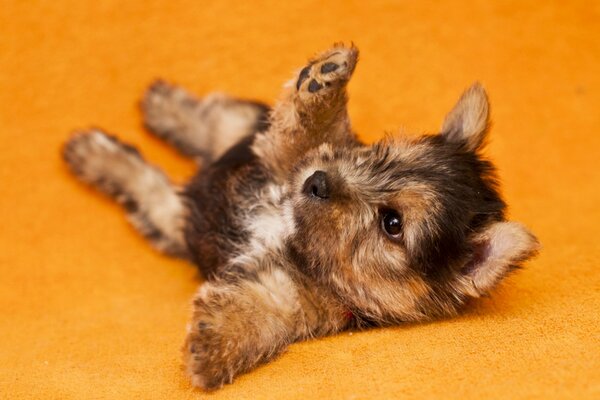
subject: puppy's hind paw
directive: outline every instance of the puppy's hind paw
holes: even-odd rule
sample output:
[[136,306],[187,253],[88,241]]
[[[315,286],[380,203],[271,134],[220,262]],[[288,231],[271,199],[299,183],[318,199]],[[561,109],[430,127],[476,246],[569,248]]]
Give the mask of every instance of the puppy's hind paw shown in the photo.
[[355,46],[346,47],[340,44],[336,44],[330,49],[311,60],[300,72],[296,84],[296,89],[299,94],[312,95],[317,94],[324,94],[328,92],[333,92],[345,86],[354,71],[358,58],[358,50]]
[[139,171],[144,164],[143,160],[137,149],[120,141],[116,138],[96,129],[85,132],[79,132],[66,142],[62,149],[62,156],[71,171],[78,179],[91,185],[111,196],[116,196],[122,194],[126,181]]
[[176,141],[178,133],[185,129],[184,126],[189,115],[193,114],[198,104],[196,100],[182,88],[175,86],[161,80],[157,80],[148,88],[140,104],[143,116],[144,125],[149,131],[158,137],[169,142]]

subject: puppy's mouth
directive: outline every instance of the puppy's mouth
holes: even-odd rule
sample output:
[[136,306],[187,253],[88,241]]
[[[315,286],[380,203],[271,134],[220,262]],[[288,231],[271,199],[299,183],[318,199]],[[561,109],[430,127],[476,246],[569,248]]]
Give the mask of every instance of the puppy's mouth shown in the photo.
[[303,185],[302,189],[302,193],[308,197],[313,199],[320,200],[327,200],[330,196],[330,188],[331,186],[328,181],[328,177],[326,172],[318,170],[306,179]]

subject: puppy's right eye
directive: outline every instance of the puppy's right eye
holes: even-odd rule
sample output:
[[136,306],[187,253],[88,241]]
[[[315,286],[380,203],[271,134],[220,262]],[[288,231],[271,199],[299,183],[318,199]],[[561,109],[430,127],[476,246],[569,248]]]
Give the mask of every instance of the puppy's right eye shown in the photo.
[[403,224],[401,216],[396,211],[392,210],[381,210],[381,222],[382,228],[389,237],[394,240],[398,240],[402,232]]

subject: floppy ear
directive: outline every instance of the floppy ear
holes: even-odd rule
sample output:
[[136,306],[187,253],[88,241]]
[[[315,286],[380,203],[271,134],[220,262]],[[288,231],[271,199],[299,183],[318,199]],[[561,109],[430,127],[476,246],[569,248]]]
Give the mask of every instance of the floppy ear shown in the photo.
[[483,145],[487,133],[489,122],[489,105],[487,95],[480,83],[476,83],[464,92],[459,100],[452,110],[447,115],[442,126],[441,134],[447,142],[461,144],[466,151],[475,151]]
[[540,247],[538,240],[525,226],[516,222],[497,222],[487,228],[473,240],[473,257],[465,266],[461,273],[462,290],[468,295],[478,297],[485,294],[495,287],[507,274],[521,263],[536,254]]

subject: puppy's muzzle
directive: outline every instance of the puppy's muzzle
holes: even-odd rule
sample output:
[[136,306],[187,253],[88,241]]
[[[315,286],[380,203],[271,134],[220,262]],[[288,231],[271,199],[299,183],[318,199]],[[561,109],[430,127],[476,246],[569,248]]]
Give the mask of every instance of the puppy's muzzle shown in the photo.
[[322,199],[326,199],[330,196],[327,178],[327,174],[323,171],[318,170],[311,175],[305,182],[302,190],[305,195],[315,198]]

